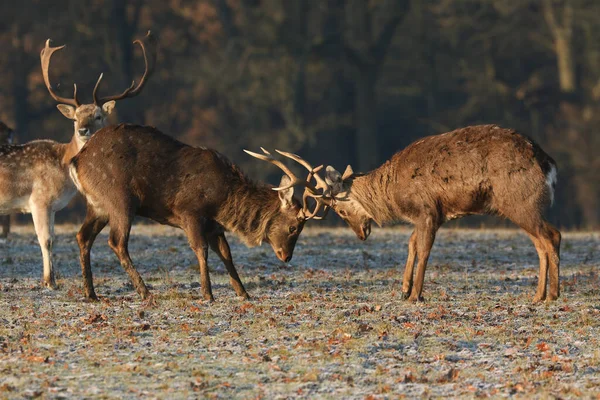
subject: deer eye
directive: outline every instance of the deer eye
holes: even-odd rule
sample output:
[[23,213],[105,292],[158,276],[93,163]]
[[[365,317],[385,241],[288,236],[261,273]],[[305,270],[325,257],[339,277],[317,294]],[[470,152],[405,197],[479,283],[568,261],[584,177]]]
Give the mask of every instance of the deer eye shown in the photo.
[[294,226],[290,226],[289,229],[289,233],[292,234],[296,232],[297,230],[298,229]]
[[341,215],[339,216],[346,217],[347,217],[348,213],[344,210],[342,209],[337,212]]

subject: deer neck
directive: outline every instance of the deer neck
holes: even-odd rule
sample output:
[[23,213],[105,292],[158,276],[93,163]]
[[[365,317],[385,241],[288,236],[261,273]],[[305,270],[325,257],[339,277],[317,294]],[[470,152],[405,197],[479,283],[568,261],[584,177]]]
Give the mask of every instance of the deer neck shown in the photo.
[[396,220],[394,205],[394,201],[390,196],[393,191],[391,185],[392,183],[389,178],[387,171],[382,170],[386,165],[372,171],[367,174],[355,177],[352,182],[349,197],[360,205],[364,210],[379,226]]
[[83,146],[84,142],[83,142],[77,138],[76,133],[72,138],[70,142],[62,145],[62,149],[63,153],[61,162],[63,166],[68,166],[73,157],[77,155]]
[[273,217],[279,209],[280,203],[277,193],[265,185],[255,183],[247,181],[245,182],[237,182],[231,190],[219,212],[216,220],[229,231],[238,235],[243,242],[249,246],[259,246],[266,238],[269,227]]

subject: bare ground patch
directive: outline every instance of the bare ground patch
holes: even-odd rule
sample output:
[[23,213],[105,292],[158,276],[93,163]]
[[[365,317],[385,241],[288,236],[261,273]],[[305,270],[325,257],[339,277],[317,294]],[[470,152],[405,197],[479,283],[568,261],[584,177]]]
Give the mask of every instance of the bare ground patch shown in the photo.
[[268,246],[248,249],[230,236],[234,260],[253,301],[240,301],[230,287],[225,269],[212,253],[210,262],[215,304],[204,302],[200,296],[197,263],[181,231],[153,225],[135,227],[130,244],[131,256],[159,302],[154,308],[142,304],[101,233],[91,254],[97,293],[103,298],[99,303],[83,303],[74,226],[59,226],[55,248],[56,264],[60,273],[58,292],[40,289],[41,254],[31,228],[19,228],[0,249],[0,397],[93,398],[261,398],[315,397],[324,398],[375,398],[461,396],[467,397],[512,396],[527,398],[562,398],[593,397],[600,393],[600,303],[599,295],[600,233],[570,233],[563,235],[561,297],[555,304],[531,305],[537,279],[537,254],[526,235],[511,230],[440,230],[425,278],[425,304],[410,304],[399,299],[409,229],[377,229],[366,243],[358,241],[349,229],[307,229],[301,236],[290,266],[279,263]]

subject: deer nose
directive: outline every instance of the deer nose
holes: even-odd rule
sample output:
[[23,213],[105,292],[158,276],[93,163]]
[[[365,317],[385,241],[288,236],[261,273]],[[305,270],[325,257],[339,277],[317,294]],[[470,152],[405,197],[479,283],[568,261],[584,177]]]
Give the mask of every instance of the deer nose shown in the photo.
[[80,128],[79,130],[78,128],[78,133],[82,136],[84,136],[88,134],[89,133],[89,129],[87,128]]
[[277,250],[276,253],[277,258],[284,262],[288,262],[292,259],[292,255],[290,253],[288,256],[284,250],[280,249],[281,250]]

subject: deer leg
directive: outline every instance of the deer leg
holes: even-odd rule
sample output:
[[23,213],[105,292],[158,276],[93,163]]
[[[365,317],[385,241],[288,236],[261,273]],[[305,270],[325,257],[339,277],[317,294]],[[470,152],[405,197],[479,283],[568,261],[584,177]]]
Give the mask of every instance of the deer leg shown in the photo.
[[107,224],[108,220],[106,217],[98,217],[94,212],[88,204],[86,217],[77,235],[77,239],[80,251],[80,263],[82,270],[82,274],[86,299],[97,300],[97,297],[94,288],[90,257],[90,251],[97,236]]
[[414,266],[416,255],[416,242],[417,236],[415,232],[413,232],[410,237],[408,245],[408,255],[405,267],[403,281],[402,289],[402,293],[403,299],[407,299],[411,293],[413,282],[413,276]]
[[211,248],[220,258],[224,264],[230,276],[230,282],[237,295],[246,299],[250,299],[250,297],[246,291],[240,279],[233,263],[229,245],[223,232],[208,237],[209,243]]
[[423,301],[422,292],[426,267],[432,246],[433,246],[438,225],[434,223],[434,219],[432,217],[428,217],[425,221],[416,227],[415,232],[417,234],[416,243],[416,249],[418,260],[416,278],[410,295],[408,300],[414,302],[419,301]]
[[34,204],[31,209],[34,225],[37,236],[41,249],[43,260],[43,284],[50,289],[55,289],[57,288],[53,266],[52,257],[52,248],[54,236],[54,212],[52,212],[50,207],[41,207]]
[[530,234],[530,237],[535,247],[538,254],[539,260],[539,269],[538,284],[536,293],[533,300],[534,303],[538,303],[544,301],[546,298],[547,274],[548,272],[548,260],[547,247],[543,239],[538,236]]
[[2,221],[2,233],[0,236],[0,238],[4,238],[5,240],[8,236],[9,231],[10,233],[10,220],[11,216],[10,215],[7,215],[0,217]]
[[555,300],[560,296],[560,251],[561,235],[559,231],[548,223],[546,221],[544,228],[545,233],[548,238],[547,243],[547,254],[549,266],[548,274],[549,278],[549,292],[547,295],[546,300],[550,301]]
[[212,292],[207,260],[208,254],[208,247],[205,230],[205,223],[203,222],[196,221],[195,218],[191,218],[192,222],[188,224],[186,231],[190,246],[196,255],[199,263],[201,283],[202,292],[204,300],[215,301]]
[[134,266],[128,252],[128,243],[131,226],[131,220],[128,219],[125,223],[119,226],[113,226],[111,217],[111,229],[108,243],[119,259],[122,266],[129,276],[136,290],[143,300],[149,299],[150,293],[142,278]]

